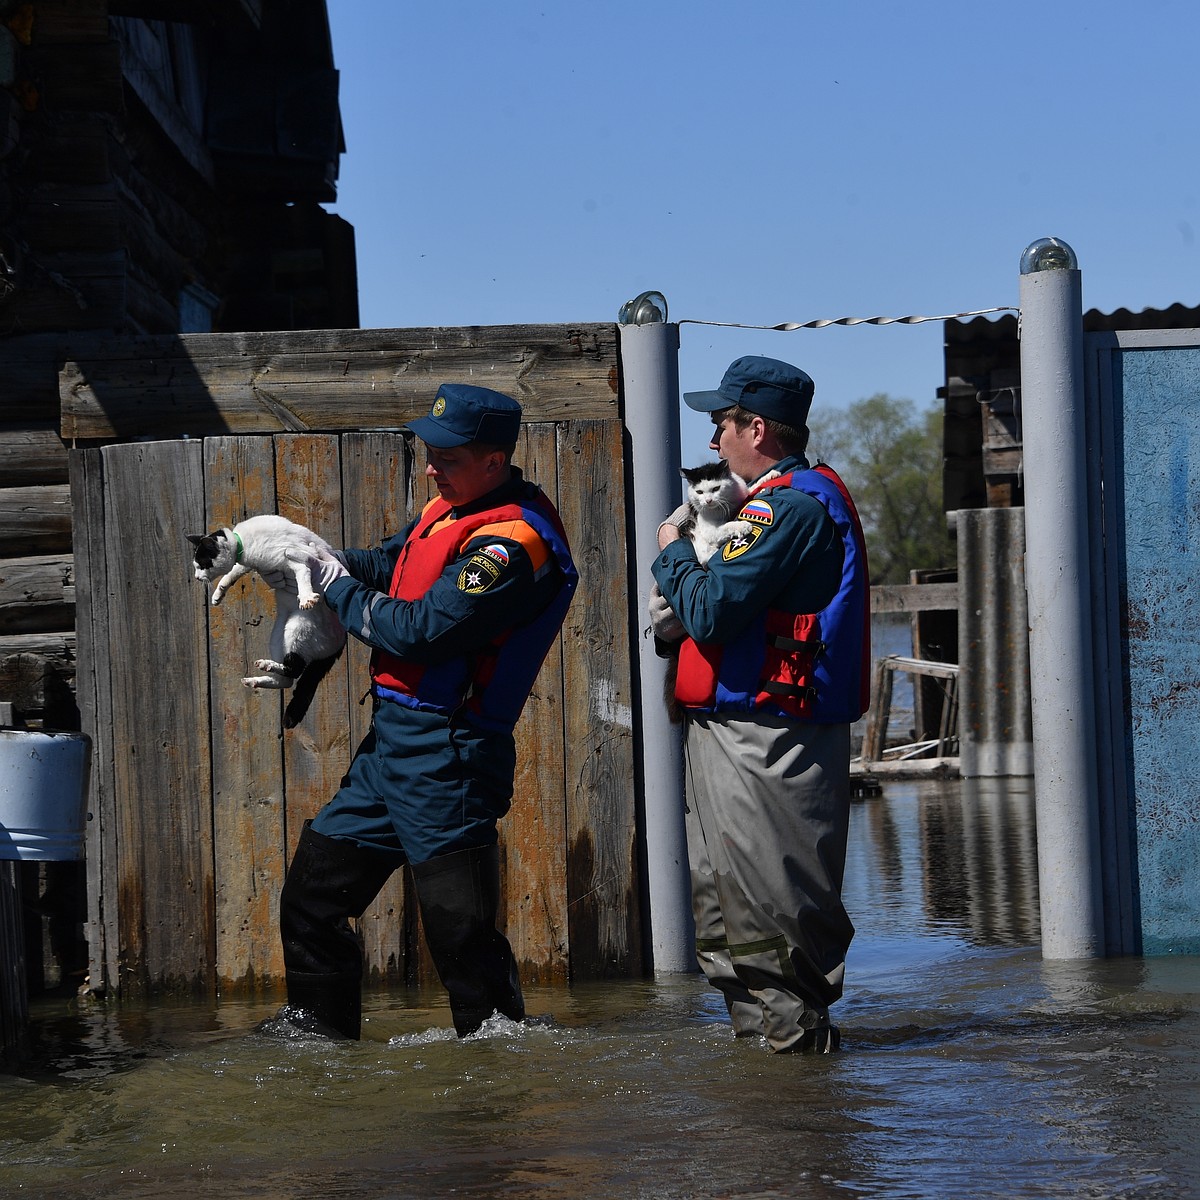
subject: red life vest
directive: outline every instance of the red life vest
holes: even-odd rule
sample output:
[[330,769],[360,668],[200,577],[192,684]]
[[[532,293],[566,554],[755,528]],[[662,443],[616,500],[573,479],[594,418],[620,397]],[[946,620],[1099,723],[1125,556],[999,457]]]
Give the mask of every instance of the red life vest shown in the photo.
[[850,723],[867,711],[870,699],[870,638],[869,581],[865,545],[857,513],[845,485],[831,468],[823,465],[774,478],[752,493],[753,497],[775,488],[791,487],[818,500],[833,520],[843,543],[842,576],[837,593],[826,607],[817,613],[791,613],[779,608],[766,609],[732,642],[699,644],[689,637],[681,644],[675,691],[676,698],[683,707],[698,711],[753,711],[817,723]]
[[411,707],[450,714],[460,712],[472,723],[493,730],[511,731],[518,719],[542,664],[560,628],[579,579],[561,522],[548,500],[540,493],[454,519],[451,505],[439,497],[429,501],[404,545],[394,568],[389,595],[400,600],[420,601],[470,541],[485,535],[519,542],[529,555],[536,579],[556,570],[562,574],[562,585],[550,603],[527,623],[510,628],[485,647],[437,664],[417,664],[378,648],[372,652],[371,673],[376,693]]

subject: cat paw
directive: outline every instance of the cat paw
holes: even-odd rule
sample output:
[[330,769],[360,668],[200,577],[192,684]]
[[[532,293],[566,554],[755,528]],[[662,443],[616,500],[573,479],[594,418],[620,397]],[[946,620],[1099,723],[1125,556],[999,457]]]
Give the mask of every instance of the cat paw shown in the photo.
[[255,669],[261,672],[268,672],[274,675],[285,675],[286,671],[283,665],[273,660],[259,659],[254,662]]
[[211,597],[210,602],[212,606],[218,606],[223,599],[224,593],[215,590]]
[[315,608],[320,602],[320,597],[314,594],[313,596],[304,598],[300,600],[299,605],[300,609],[305,610],[310,610]]
[[281,690],[286,686],[278,677],[271,675],[242,677],[242,683],[247,687],[253,689],[264,689]]

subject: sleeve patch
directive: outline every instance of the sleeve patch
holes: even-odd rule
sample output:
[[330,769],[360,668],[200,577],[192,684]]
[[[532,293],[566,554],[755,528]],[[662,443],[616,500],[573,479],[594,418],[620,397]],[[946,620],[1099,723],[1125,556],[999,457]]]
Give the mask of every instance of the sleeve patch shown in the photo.
[[503,544],[495,543],[483,547],[480,552],[488,557],[498,564],[501,568],[506,567],[509,563],[510,557],[509,550]]
[[477,594],[485,592],[497,582],[502,574],[503,568],[496,560],[483,551],[472,554],[460,571],[457,581],[458,590],[471,594]]
[[751,524],[735,534],[722,548],[721,557],[724,562],[732,561],[751,549],[765,531],[765,526]]
[[749,521],[762,526],[770,526],[773,522],[773,511],[771,505],[763,499],[753,498],[746,503],[738,515],[738,519]]

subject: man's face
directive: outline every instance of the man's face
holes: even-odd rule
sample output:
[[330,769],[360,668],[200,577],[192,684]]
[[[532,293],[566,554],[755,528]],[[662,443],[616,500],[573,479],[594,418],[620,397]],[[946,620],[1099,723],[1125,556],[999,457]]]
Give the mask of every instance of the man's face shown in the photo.
[[495,450],[483,452],[470,444],[448,449],[440,449],[426,444],[427,465],[425,469],[426,476],[432,479],[443,499],[455,507],[468,504],[489,492],[503,481],[504,453]]
[[732,420],[727,409],[712,413],[714,430],[709,447],[728,463],[731,471],[745,479],[754,479],[761,473],[760,458],[754,444],[754,429],[753,422],[739,429]]

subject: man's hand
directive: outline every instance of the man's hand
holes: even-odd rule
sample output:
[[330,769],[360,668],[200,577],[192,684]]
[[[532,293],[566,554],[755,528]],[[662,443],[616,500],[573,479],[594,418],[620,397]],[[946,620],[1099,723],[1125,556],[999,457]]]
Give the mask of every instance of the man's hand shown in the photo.
[[280,590],[289,591],[293,593],[297,593],[297,585],[295,577],[292,573],[281,569],[272,569],[265,572],[260,572],[260,577],[274,590]]
[[685,503],[672,512],[659,526],[657,532],[658,548],[662,549],[671,542],[681,537],[680,526],[686,522],[691,516],[691,508]]
[[314,589],[323,595],[327,587],[335,580],[349,574],[342,560],[335,552],[310,544],[306,551],[288,550],[287,557],[290,562],[307,564]]
[[679,642],[686,634],[686,630],[664,597],[656,583],[652,587],[648,600],[648,609],[653,635],[661,641],[668,643]]

